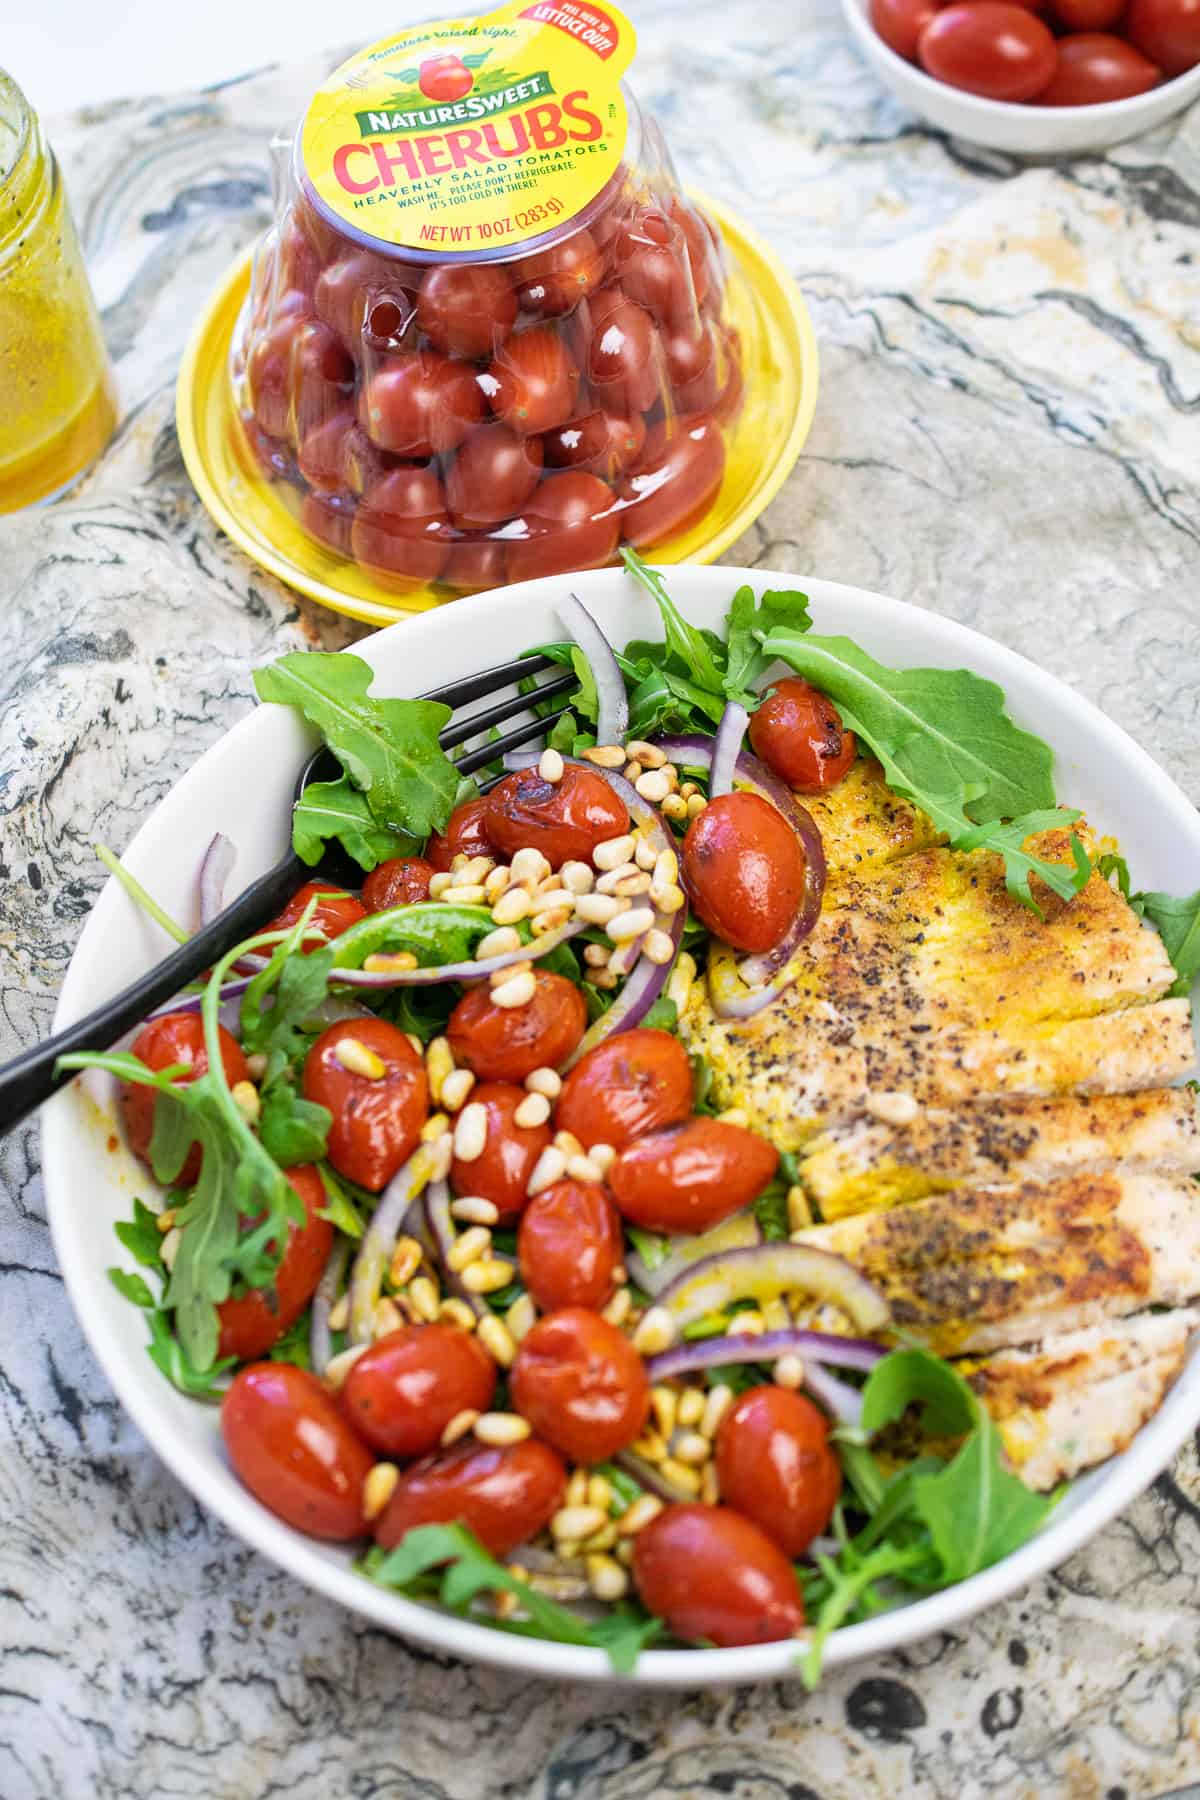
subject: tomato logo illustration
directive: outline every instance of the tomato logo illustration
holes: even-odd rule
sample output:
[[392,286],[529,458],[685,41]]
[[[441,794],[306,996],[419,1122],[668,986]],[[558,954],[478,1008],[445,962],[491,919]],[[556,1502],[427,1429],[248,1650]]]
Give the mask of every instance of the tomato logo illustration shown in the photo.
[[445,54],[422,61],[419,71],[419,88],[423,95],[434,101],[451,102],[459,100],[469,93],[474,84],[474,76],[457,55]]

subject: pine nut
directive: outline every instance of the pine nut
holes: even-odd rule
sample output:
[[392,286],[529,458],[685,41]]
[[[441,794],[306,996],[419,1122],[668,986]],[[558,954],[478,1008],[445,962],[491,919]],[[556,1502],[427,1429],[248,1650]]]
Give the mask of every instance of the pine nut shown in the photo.
[[797,1390],[803,1387],[805,1374],[803,1362],[797,1355],[785,1354],[777,1359],[774,1371],[774,1380],[777,1385],[790,1390]]
[[472,1225],[489,1227],[497,1224],[499,1219],[499,1210],[493,1202],[481,1196],[464,1196],[453,1199],[450,1204],[450,1213],[455,1220]]
[[426,1071],[431,1099],[435,1106],[440,1106],[442,1085],[447,1076],[453,1072],[455,1067],[454,1058],[447,1039],[443,1036],[434,1036],[425,1052]]
[[649,872],[653,870],[658,854],[654,844],[648,837],[639,836],[636,842],[633,860],[642,871]]
[[588,1472],[586,1468],[578,1466],[573,1471],[568,1481],[564,1495],[564,1507],[578,1507],[587,1504],[587,1490]]
[[454,1128],[454,1154],[457,1161],[477,1161],[486,1147],[488,1119],[487,1109],[481,1102],[470,1102],[458,1113]]
[[258,1091],[250,1080],[240,1080],[233,1085],[231,1093],[234,1102],[246,1123],[251,1126],[257,1123],[261,1110],[261,1103]]
[[453,1114],[461,1110],[475,1085],[476,1078],[473,1072],[468,1069],[455,1069],[445,1079],[442,1085],[442,1105],[448,1113]]
[[604,1179],[601,1171],[589,1155],[568,1157],[565,1174],[572,1179],[584,1183],[599,1183]]
[[706,799],[702,794],[697,793],[687,800],[687,815],[690,820],[696,818],[705,810],[708,803]]
[[650,1392],[651,1408],[657,1428],[665,1439],[669,1439],[675,1428],[677,1418],[678,1398],[675,1390],[661,1385],[655,1385]]
[[[576,1601],[585,1597],[589,1590],[585,1579],[568,1575],[535,1572],[530,1575],[528,1586],[553,1599],[564,1602]],[[565,1543],[560,1547],[563,1555],[569,1554]]]
[[470,852],[461,851],[452,855],[451,868],[451,873],[457,878],[465,871],[471,860]]
[[632,1537],[661,1512],[664,1504],[658,1496],[648,1493],[643,1493],[626,1508],[618,1522],[618,1533],[624,1537]]
[[602,874],[597,879],[595,891],[599,895],[614,896],[617,886],[622,882],[641,873],[638,869],[636,863],[628,859]]
[[372,1335],[376,1340],[404,1327],[405,1320],[393,1299],[383,1297],[376,1303],[372,1316]]
[[683,1390],[679,1397],[677,1412],[678,1424],[682,1427],[690,1429],[699,1425],[704,1413],[705,1395],[698,1387],[688,1387]]
[[661,810],[664,816],[672,820],[680,821],[688,817],[687,801],[678,793],[670,793],[663,802]]
[[602,1602],[616,1602],[626,1595],[629,1585],[628,1575],[618,1562],[607,1554],[593,1553],[586,1556],[585,1565],[587,1570],[589,1586],[593,1595]]
[[470,1228],[455,1240],[446,1255],[447,1266],[459,1274],[472,1263],[488,1255],[492,1246],[491,1232],[485,1227],[477,1225]]
[[461,1272],[460,1279],[468,1292],[480,1295],[498,1292],[510,1284],[513,1279],[513,1268],[509,1263],[497,1260],[482,1259],[472,1263]]
[[587,1153],[594,1164],[600,1169],[602,1176],[606,1174],[618,1154],[613,1146],[599,1141],[591,1146]]
[[526,847],[517,851],[511,860],[510,868],[514,882],[523,883],[528,880],[536,883],[541,881],[552,872],[550,863],[543,853],[532,847]]
[[431,1115],[425,1122],[421,1129],[421,1141],[428,1144],[433,1144],[448,1132],[450,1123],[448,1115],[443,1111],[438,1111]]
[[573,908],[559,905],[535,913],[531,921],[532,930],[535,937],[542,937],[560,929],[569,922]]
[[454,1151],[454,1140],[448,1129],[427,1145],[426,1179],[430,1181],[438,1181],[446,1178],[450,1169]]
[[627,762],[623,770],[623,776],[627,781],[634,782],[645,772],[642,764],[635,759]]
[[[494,1614],[497,1619],[505,1620],[515,1617],[521,1610],[521,1600],[517,1594],[508,1590],[494,1591],[491,1597]],[[510,1565],[510,1572],[517,1573],[519,1565]]]
[[574,1133],[566,1129],[560,1129],[555,1134],[553,1140],[554,1147],[563,1153],[564,1157],[568,1157],[585,1154],[584,1147],[581,1142]]
[[363,968],[368,972],[395,973],[411,971],[418,966],[418,959],[414,953],[406,951],[372,953],[365,958]]
[[395,1290],[405,1287],[417,1272],[421,1264],[423,1253],[421,1244],[413,1237],[405,1235],[398,1238],[389,1260],[388,1281]]
[[628,1272],[623,1264],[617,1264],[612,1271],[612,1279],[614,1283],[619,1286],[625,1286],[629,1280]]
[[486,890],[482,883],[464,883],[452,884],[443,891],[441,898],[444,903],[455,905],[480,905],[486,900]]
[[787,1198],[787,1206],[789,1230],[794,1233],[812,1227],[814,1221],[808,1197],[802,1186],[796,1185],[789,1188]]
[[552,1145],[546,1147],[541,1153],[531,1173],[526,1190],[528,1196],[532,1197],[543,1189],[562,1179],[566,1166],[566,1158],[561,1151]]
[[644,740],[633,740],[626,745],[626,752],[628,756],[641,762],[646,769],[660,769],[667,761],[666,753],[659,747]]
[[553,784],[559,783],[562,779],[565,768],[563,757],[555,748],[547,747],[542,753],[538,763],[538,773],[544,781]]
[[514,926],[500,926],[485,935],[476,946],[474,956],[476,961],[482,961],[520,950],[522,941],[520,935]]
[[504,1321],[511,1336],[516,1343],[520,1342],[536,1322],[536,1308],[531,1296],[527,1293],[522,1293],[507,1310]]
[[624,943],[649,931],[654,925],[654,913],[648,908],[636,907],[612,920],[606,928],[609,939],[615,943]]
[[453,880],[452,873],[439,871],[430,878],[429,887],[429,896],[431,900],[441,900],[446,890],[451,884]]
[[589,1476],[587,1484],[587,1503],[608,1514],[611,1508],[613,1493],[610,1482],[603,1476],[597,1473]]
[[364,1518],[369,1521],[379,1516],[391,1500],[399,1479],[399,1469],[394,1463],[380,1461],[371,1468],[364,1482],[362,1494],[362,1510]]
[[732,1389],[727,1384],[719,1383],[711,1388],[708,1394],[700,1427],[703,1434],[710,1439],[715,1438],[720,1425],[734,1398]]
[[611,871],[630,860],[635,849],[635,840],[631,834],[626,833],[599,843],[593,850],[592,861],[595,867],[606,872]]
[[609,951],[599,944],[589,943],[584,946],[583,955],[585,965],[590,968],[599,968],[607,966]]
[[160,1257],[165,1267],[171,1271],[177,1255],[182,1236],[181,1228],[173,1227],[162,1238],[160,1249]]
[[495,1313],[487,1312],[478,1320],[477,1337],[494,1361],[503,1368],[511,1367],[516,1357],[516,1343],[506,1324]]
[[421,1321],[431,1323],[437,1319],[440,1308],[440,1295],[436,1283],[427,1276],[418,1276],[413,1279],[407,1290],[408,1299],[413,1311]]
[[868,1114],[886,1124],[899,1128],[903,1128],[913,1123],[921,1109],[912,1093],[901,1091],[884,1091],[867,1094],[865,1105]]
[[768,1331],[787,1330],[791,1327],[792,1320],[786,1303],[782,1297],[777,1296],[762,1302],[761,1312]]
[[334,1047],[334,1054],[338,1063],[347,1071],[373,1081],[381,1080],[387,1074],[387,1066],[375,1052],[352,1036],[339,1038]]
[[700,1498],[705,1504],[714,1505],[718,1503],[720,1498],[719,1479],[715,1462],[709,1461],[701,1470],[701,1477]]
[[514,1110],[513,1117],[514,1122],[520,1129],[534,1129],[545,1123],[549,1119],[551,1107],[549,1099],[543,1094],[530,1091]]
[[687,780],[681,784],[679,791],[683,798],[686,800],[698,795],[702,795],[702,789],[695,781]]
[[602,768],[614,769],[621,768],[626,760],[626,751],[618,746],[608,745],[602,746],[598,745],[583,750],[581,754],[583,758]]
[[522,971],[508,980],[493,986],[490,996],[496,1005],[507,1010],[527,1006],[532,1000],[536,991],[535,973],[530,969]]
[[577,917],[589,924],[605,926],[622,910],[620,903],[615,897],[605,894],[591,893],[578,896],[575,909]]
[[763,1336],[766,1331],[766,1322],[759,1311],[746,1311],[735,1315],[727,1329],[729,1335],[744,1335],[752,1337]]
[[493,903],[491,915],[494,923],[499,926],[506,926],[514,924],[527,917],[532,909],[532,898],[521,886],[511,886]]
[[473,1331],[476,1326],[476,1316],[472,1308],[462,1299],[455,1296],[443,1300],[438,1309],[438,1320],[454,1325],[467,1332]]
[[157,1215],[156,1226],[159,1233],[164,1236],[171,1231],[175,1225],[178,1214],[178,1209],[173,1207],[164,1210]]
[[613,991],[618,985],[618,977],[607,968],[595,971],[591,979],[592,985],[601,991]]
[[628,1318],[632,1308],[632,1298],[627,1287],[619,1287],[602,1310],[602,1316],[609,1323],[620,1328]]
[[553,1515],[550,1521],[551,1534],[557,1540],[586,1538],[603,1527],[607,1521],[606,1514],[599,1509],[588,1505],[565,1506]]
[[490,1446],[503,1447],[514,1445],[529,1437],[532,1429],[528,1421],[520,1415],[512,1412],[488,1412],[480,1415],[474,1425],[474,1435],[482,1442]]
[[250,1079],[256,1083],[261,1082],[266,1073],[268,1065],[268,1059],[265,1053],[258,1052],[249,1054],[245,1060]]
[[700,1488],[700,1475],[696,1469],[672,1457],[668,1457],[659,1465],[662,1476],[691,1497],[698,1495]]
[[675,1342],[676,1332],[674,1320],[664,1307],[652,1306],[647,1310],[639,1324],[633,1338],[634,1346],[642,1356],[654,1354],[668,1349]]
[[668,933],[660,928],[653,928],[647,933],[642,948],[642,954],[655,966],[667,966],[673,959],[675,952],[674,941]]
[[494,989],[518,975],[533,972],[533,963],[527,959],[513,963],[509,963],[504,967],[490,973],[489,978],[490,989]]
[[670,916],[681,910],[686,903],[686,898],[683,891],[678,885],[653,882],[650,891],[650,898],[658,911]]
[[369,1348],[368,1344],[363,1343],[351,1346],[334,1356],[327,1365],[324,1374],[325,1383],[335,1391],[341,1388],[350,1369],[362,1354]]
[[668,1453],[666,1444],[656,1431],[648,1430],[631,1445],[633,1453],[646,1461],[656,1465],[661,1463]]
[[328,1325],[331,1332],[341,1332],[347,1327],[349,1316],[349,1293],[344,1293],[331,1308],[328,1317]]
[[528,1092],[542,1095],[552,1101],[561,1093],[562,1081],[556,1070],[548,1066],[542,1066],[530,1072],[525,1078],[524,1085]]
[[672,1446],[673,1456],[679,1461],[690,1466],[699,1466],[708,1460],[712,1453],[712,1443],[697,1431],[686,1431],[678,1434]]
[[665,800],[671,790],[669,779],[661,768],[642,774],[635,782],[635,789],[642,798],[653,804],[658,804]]
[[647,872],[641,871],[635,875],[625,877],[617,882],[613,891],[617,897],[625,899],[633,898],[649,893],[651,886],[651,877]]
[[590,892],[594,884],[595,877],[592,869],[588,864],[581,861],[572,860],[564,863],[559,872],[559,880],[566,889],[576,896]]
[[660,852],[656,858],[653,871],[656,883],[665,885],[674,883],[678,880],[679,870],[678,856],[672,848],[668,847]]
[[448,1447],[465,1436],[473,1430],[480,1416],[477,1410],[468,1408],[460,1411],[451,1418],[441,1434],[440,1443],[442,1447]]
[[452,860],[452,872],[456,883],[465,883],[474,884],[483,883],[494,866],[492,858],[483,854],[469,855],[465,853],[459,853]]
[[509,887],[511,883],[511,871],[507,865],[501,863],[491,870],[484,881],[485,895],[489,904],[494,904]]

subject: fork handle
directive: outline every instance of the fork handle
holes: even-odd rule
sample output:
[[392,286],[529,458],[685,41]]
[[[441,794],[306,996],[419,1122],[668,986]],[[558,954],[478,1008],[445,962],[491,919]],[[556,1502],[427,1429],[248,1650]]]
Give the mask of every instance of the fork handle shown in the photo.
[[311,871],[291,853],[246,889],[210,923],[116,997],[0,1068],[0,1136],[12,1128],[72,1077],[73,1072],[54,1073],[56,1060],[67,1053],[108,1048],[160,1006],[283,908]]

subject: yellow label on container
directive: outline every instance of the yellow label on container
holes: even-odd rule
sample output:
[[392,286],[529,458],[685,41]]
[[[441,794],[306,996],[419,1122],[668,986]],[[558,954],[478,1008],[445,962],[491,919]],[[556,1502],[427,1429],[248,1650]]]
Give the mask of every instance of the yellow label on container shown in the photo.
[[616,8],[583,0],[514,0],[513,4],[473,19],[440,21],[400,33],[349,58],[314,96],[301,127],[301,168],[318,201],[331,218],[383,243],[440,254],[486,254],[542,236],[575,216],[602,190],[619,166],[626,142],[627,116],[619,81],[636,47],[633,27]]

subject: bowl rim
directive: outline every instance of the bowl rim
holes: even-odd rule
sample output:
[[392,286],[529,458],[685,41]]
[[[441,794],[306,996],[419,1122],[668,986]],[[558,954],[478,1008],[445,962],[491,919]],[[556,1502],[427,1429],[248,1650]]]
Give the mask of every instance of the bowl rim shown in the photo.
[[[736,1649],[644,1651],[632,1676],[615,1676],[603,1651],[502,1633],[386,1591],[355,1572],[340,1556],[275,1518],[232,1478],[215,1482],[200,1441],[169,1435],[154,1417],[154,1395],[165,1380],[147,1357],[135,1374],[117,1337],[116,1310],[93,1307],[89,1292],[98,1274],[70,1227],[68,1145],[80,1131],[69,1088],[42,1110],[42,1156],[48,1216],[57,1258],[80,1326],[121,1402],[156,1454],[194,1496],[245,1542],[325,1596],[419,1644],[485,1664],[552,1678],[670,1688],[746,1683],[795,1675],[805,1643],[792,1640]],[[1038,1536],[999,1563],[962,1583],[831,1634],[824,1658],[825,1672],[956,1626],[1061,1563],[1146,1488],[1200,1422],[1200,1351],[1194,1350],[1162,1405],[1073,1510],[1053,1515]],[[967,625],[873,591],[787,571],[699,565],[665,566],[668,582],[684,574],[705,590],[719,587],[726,598],[745,581],[758,589],[783,582],[808,588],[822,608],[850,602],[854,631],[870,642],[873,628],[919,618],[945,650],[1004,684],[1006,674],[1019,680],[1024,703],[1044,700],[1053,745],[1081,736],[1091,757],[1114,753],[1140,784],[1146,801],[1200,866],[1200,814],[1148,752],[1089,701],[1026,657]],[[554,577],[491,591],[401,623],[411,644],[413,632],[445,636],[448,647],[478,610],[507,606],[518,628],[524,597],[551,589]],[[153,832],[156,816],[183,783],[211,779],[217,758],[250,749],[271,709],[255,707],[193,763],[151,811],[125,852],[129,856]],[[58,1030],[83,1011],[73,992],[84,985],[83,971],[101,949],[100,908],[118,886],[110,877],[84,925],[61,990],[53,1026]],[[623,572],[607,568],[571,578],[586,604],[604,614],[603,588]],[[400,628],[395,626],[349,648],[360,655]]]

